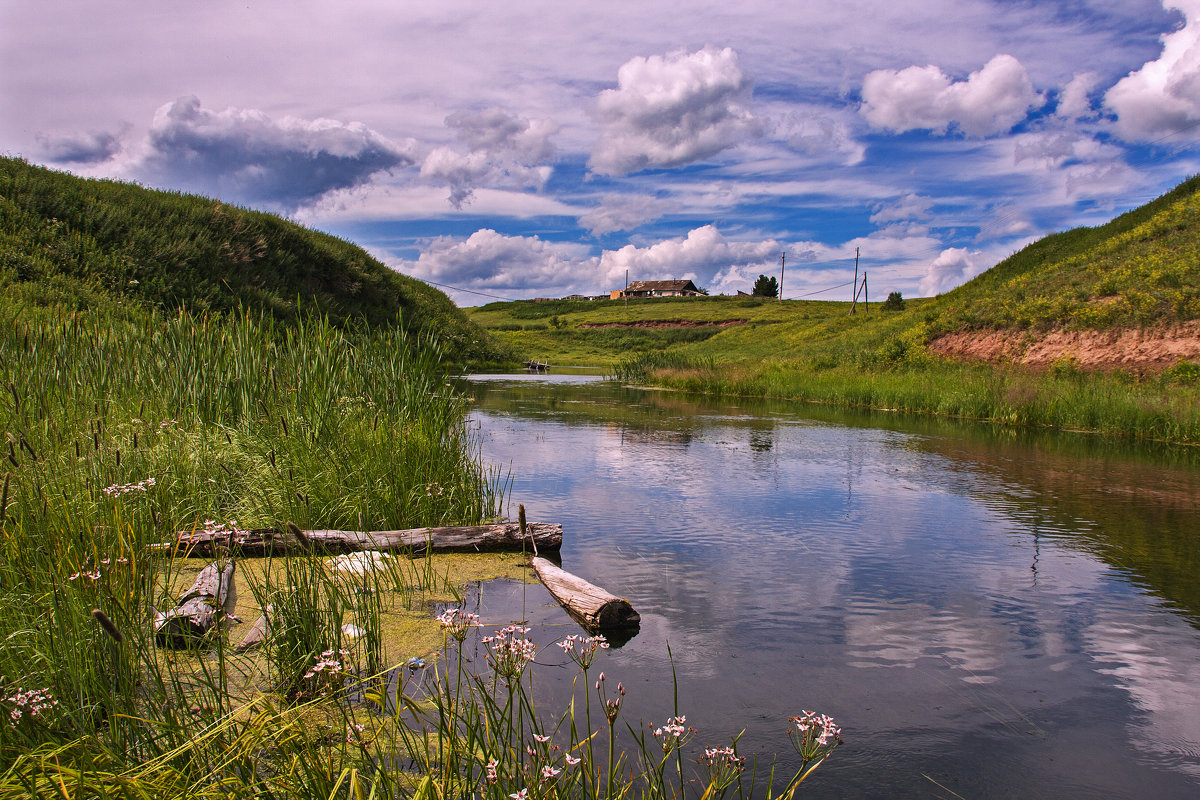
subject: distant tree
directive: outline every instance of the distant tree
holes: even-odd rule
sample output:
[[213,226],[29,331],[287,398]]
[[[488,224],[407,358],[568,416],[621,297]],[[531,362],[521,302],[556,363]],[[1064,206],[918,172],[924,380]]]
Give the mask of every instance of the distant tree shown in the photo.
[[778,296],[778,283],[775,277],[770,277],[760,274],[756,280],[752,292],[752,296],[774,298]]
[[903,310],[905,307],[905,302],[899,291],[894,291],[889,293],[888,297],[882,306],[883,310]]

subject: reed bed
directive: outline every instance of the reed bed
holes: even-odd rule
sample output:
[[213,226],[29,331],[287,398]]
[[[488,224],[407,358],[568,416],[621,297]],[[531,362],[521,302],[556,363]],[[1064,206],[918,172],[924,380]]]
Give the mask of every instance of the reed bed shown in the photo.
[[1200,445],[1200,388],[1194,375],[1195,366],[1185,361],[1163,374],[1140,377],[1125,373],[1083,373],[1068,359],[1041,373],[1015,367],[964,364],[928,357],[922,347],[891,341],[873,351],[785,363],[721,364],[708,357],[670,352],[632,356],[614,370],[619,379],[723,396],[763,397],[924,414],[1020,426],[1038,427],[1184,445]]

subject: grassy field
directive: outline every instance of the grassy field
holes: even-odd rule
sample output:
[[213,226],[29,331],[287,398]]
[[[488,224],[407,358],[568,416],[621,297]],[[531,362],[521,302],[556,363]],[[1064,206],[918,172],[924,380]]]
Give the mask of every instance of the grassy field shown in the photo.
[[[1191,179],[1160,199],[1100,227],[1071,231],[1038,241],[968,283],[940,297],[906,300],[903,310],[885,311],[880,303],[860,304],[852,316],[849,303],[722,297],[619,301],[578,301],[494,303],[470,310],[471,318],[517,352],[558,365],[597,365],[625,379],[708,393],[768,397],[905,411],[1193,444],[1200,444],[1200,366],[1185,360],[1158,374],[1121,370],[1103,373],[1084,371],[1068,356],[1039,371],[1008,364],[961,363],[933,355],[928,346],[938,335],[953,332],[1014,332],[1033,340],[1051,330],[1102,330],[1170,325],[1200,319],[1200,179]],[[681,327],[680,323],[725,322],[728,326]]]

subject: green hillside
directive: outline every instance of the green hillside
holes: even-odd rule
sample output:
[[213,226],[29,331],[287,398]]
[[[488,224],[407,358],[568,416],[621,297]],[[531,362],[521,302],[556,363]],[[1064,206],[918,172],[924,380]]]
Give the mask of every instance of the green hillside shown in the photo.
[[1058,326],[1097,329],[1115,326],[1143,326],[1200,319],[1200,177],[1193,177],[1154,201],[1095,228],[1080,228],[1048,236],[1031,244],[973,280],[939,298],[939,328],[946,330],[981,327],[1004,328],[1046,328]]
[[260,311],[286,322],[315,311],[339,326],[357,320],[379,327],[401,323],[413,332],[437,334],[449,357],[457,361],[499,359],[495,346],[444,294],[420,282],[395,273],[355,245],[271,215],[235,207],[208,198],[150,190],[136,185],[107,180],[89,180],[35,166],[17,158],[0,160],[0,291],[9,301],[82,308],[98,304],[129,305],[171,311],[185,309],[195,315],[229,312],[240,307]]

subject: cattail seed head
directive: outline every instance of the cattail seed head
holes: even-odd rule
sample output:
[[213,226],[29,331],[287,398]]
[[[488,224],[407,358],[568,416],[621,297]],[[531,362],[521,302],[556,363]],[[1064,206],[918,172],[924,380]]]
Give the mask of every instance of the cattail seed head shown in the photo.
[[120,643],[124,641],[124,636],[108,616],[101,609],[93,609],[91,613],[100,626],[115,642]]

